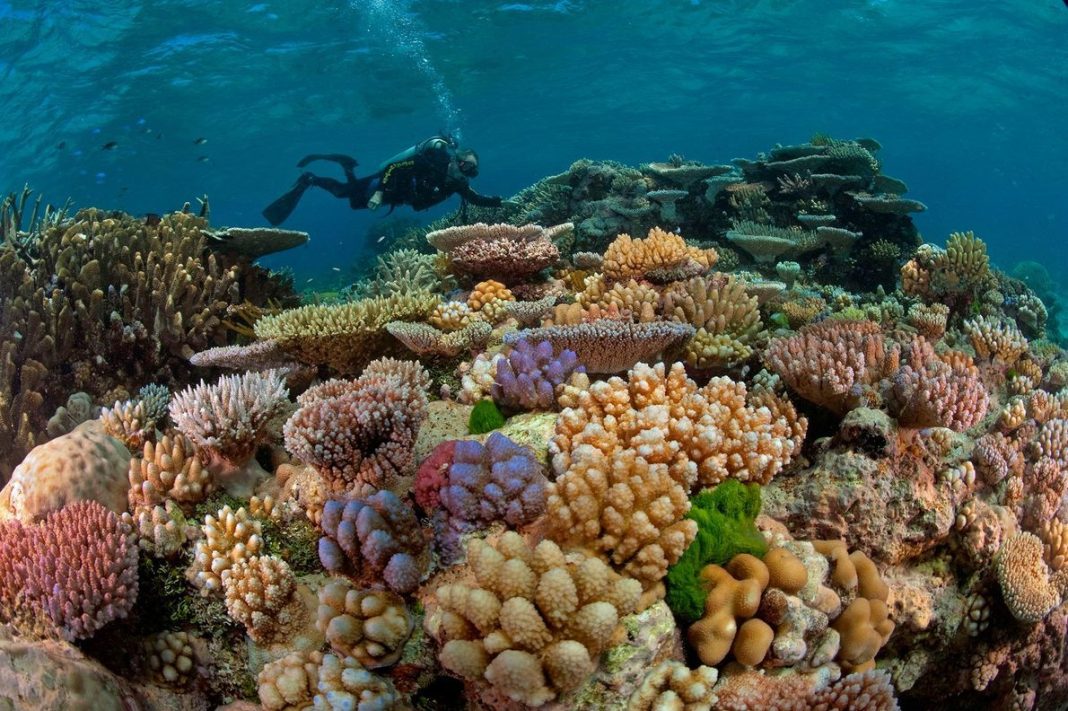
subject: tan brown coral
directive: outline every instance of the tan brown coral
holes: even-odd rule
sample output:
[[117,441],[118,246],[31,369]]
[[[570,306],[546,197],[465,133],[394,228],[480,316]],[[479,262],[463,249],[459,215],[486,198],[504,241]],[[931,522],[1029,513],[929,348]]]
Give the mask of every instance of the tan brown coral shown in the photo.
[[603,272],[608,279],[619,281],[634,279],[647,279],[660,282],[668,282],[687,278],[708,270],[715,264],[718,256],[713,248],[705,250],[689,246],[681,236],[653,227],[645,239],[635,239],[623,233],[609,245],[604,257]]

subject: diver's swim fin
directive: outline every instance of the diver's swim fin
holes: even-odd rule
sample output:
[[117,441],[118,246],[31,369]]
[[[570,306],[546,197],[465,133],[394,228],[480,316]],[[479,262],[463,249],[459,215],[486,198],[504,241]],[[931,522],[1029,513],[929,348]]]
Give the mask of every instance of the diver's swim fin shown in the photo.
[[303,194],[312,183],[302,176],[292,188],[264,209],[262,214],[272,226],[278,226],[288,218],[297,206]]
[[338,163],[344,170],[351,171],[358,165],[357,159],[343,154],[311,154],[306,156],[298,162],[297,167],[303,168],[312,162],[319,160],[325,160]]

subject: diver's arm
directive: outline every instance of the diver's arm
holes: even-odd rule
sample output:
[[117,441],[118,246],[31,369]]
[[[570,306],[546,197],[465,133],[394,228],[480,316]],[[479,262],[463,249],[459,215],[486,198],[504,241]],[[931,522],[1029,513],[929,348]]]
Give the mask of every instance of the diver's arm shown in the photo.
[[497,196],[483,196],[472,189],[470,185],[466,185],[458,191],[462,198],[466,201],[476,206],[493,208],[500,207],[503,201],[501,197]]

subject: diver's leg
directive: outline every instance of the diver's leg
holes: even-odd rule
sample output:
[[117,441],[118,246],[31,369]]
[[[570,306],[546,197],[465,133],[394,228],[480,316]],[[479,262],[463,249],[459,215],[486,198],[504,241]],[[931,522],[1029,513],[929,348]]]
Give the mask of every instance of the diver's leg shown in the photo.
[[357,160],[353,157],[342,154],[311,154],[306,156],[298,162],[297,167],[303,168],[313,161],[319,160],[323,160],[335,162],[339,164],[348,175],[358,164]]
[[286,220],[295,209],[306,189],[313,184],[312,179],[316,177],[309,173],[303,173],[292,188],[264,209],[262,213],[272,226],[277,226]]

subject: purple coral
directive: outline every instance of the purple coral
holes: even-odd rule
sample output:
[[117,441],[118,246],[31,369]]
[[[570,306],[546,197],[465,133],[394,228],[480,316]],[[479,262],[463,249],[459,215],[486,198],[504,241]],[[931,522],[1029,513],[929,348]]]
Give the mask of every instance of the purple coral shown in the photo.
[[389,490],[382,490],[367,498],[348,501],[330,500],[325,503],[322,518],[322,527],[325,534],[319,541],[319,555],[324,568],[335,573],[355,571],[369,583],[380,577],[392,591],[404,594],[415,590],[429,564],[424,536],[413,511]]
[[83,501],[69,504],[50,514],[39,524],[26,526],[14,520],[0,525],[0,616],[71,640],[87,638],[113,619],[125,617],[135,603],[138,590],[137,564],[138,548],[129,526],[114,513],[95,501]]
[[551,341],[543,340],[534,345],[524,339],[516,341],[509,354],[497,361],[495,382],[492,387],[492,397],[499,405],[516,410],[550,410],[556,407],[555,387],[567,381],[574,372],[585,372],[584,366],[579,365],[576,352],[565,349],[556,357]]
[[547,481],[532,451],[495,431],[487,439],[485,445],[473,440],[456,441],[446,481],[440,492],[442,509],[436,517],[441,553],[447,560],[459,553],[459,535],[502,521],[513,527],[529,523],[545,512]]

